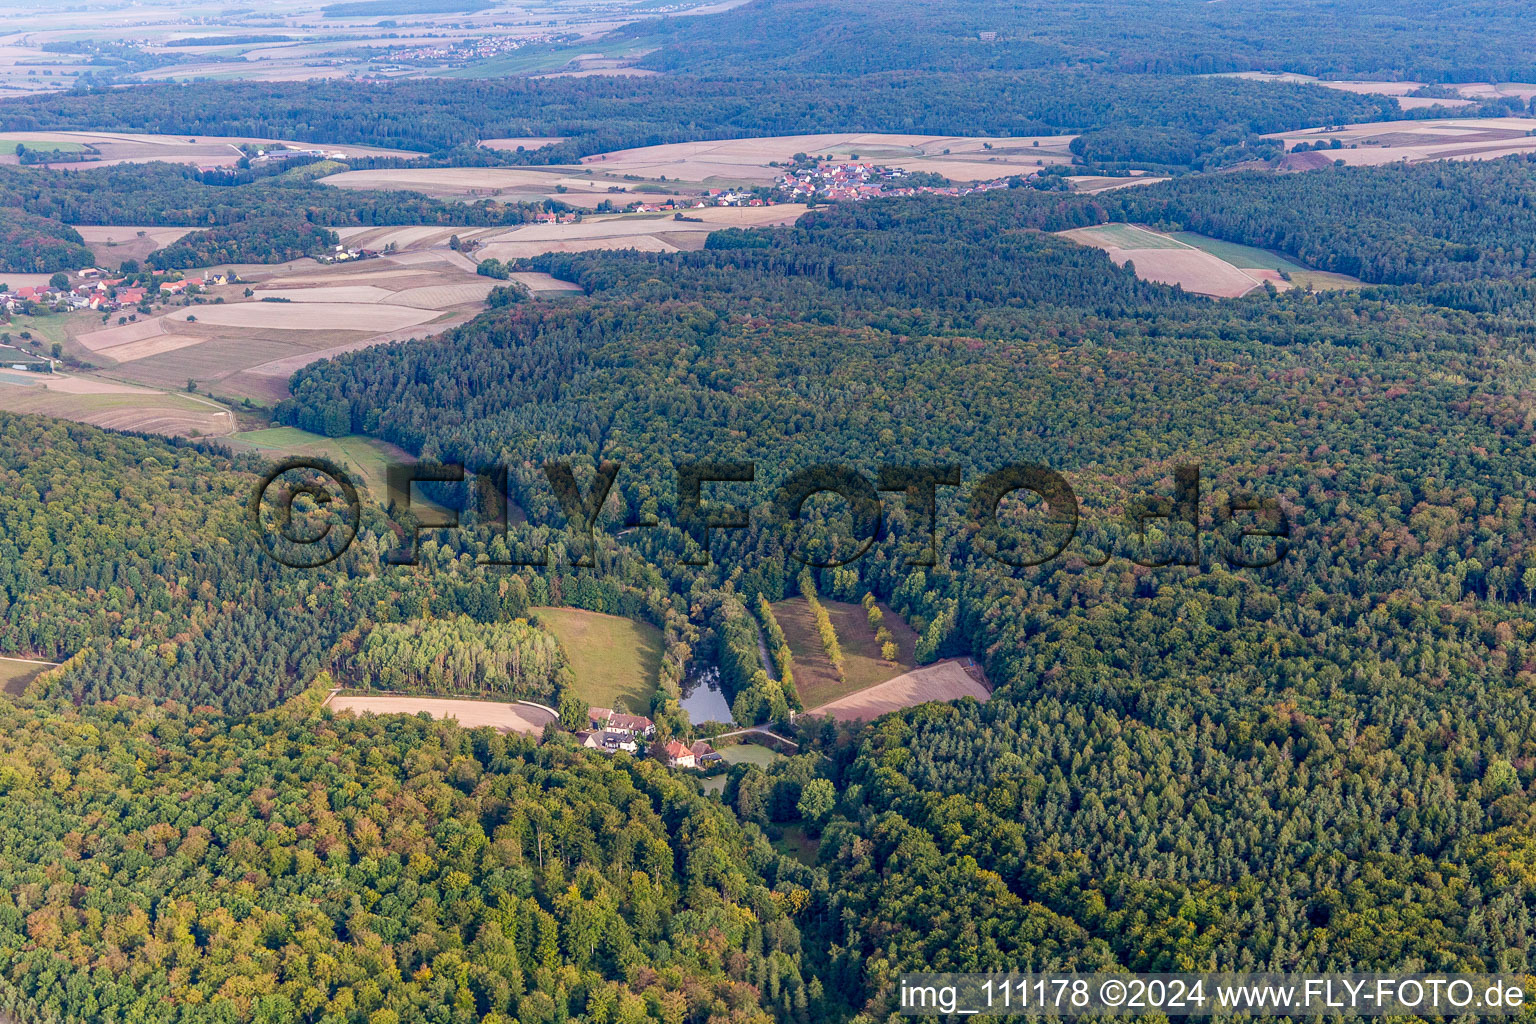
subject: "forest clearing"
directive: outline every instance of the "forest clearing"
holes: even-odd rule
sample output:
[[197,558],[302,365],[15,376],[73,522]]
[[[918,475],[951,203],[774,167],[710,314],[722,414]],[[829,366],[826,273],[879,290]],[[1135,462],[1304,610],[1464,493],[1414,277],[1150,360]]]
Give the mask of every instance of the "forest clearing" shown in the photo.
[[631,714],[648,715],[658,685],[662,656],[661,632],[647,622],[568,607],[537,607],[529,610],[534,619],[560,641],[575,679],[574,688],[578,696],[592,706],[620,708]]
[[805,715],[827,715],[839,721],[869,721],[889,712],[934,701],[952,701],[968,697],[984,702],[990,698],[990,691],[966,670],[963,659],[950,659],[912,670],[876,685],[838,698],[807,711]]

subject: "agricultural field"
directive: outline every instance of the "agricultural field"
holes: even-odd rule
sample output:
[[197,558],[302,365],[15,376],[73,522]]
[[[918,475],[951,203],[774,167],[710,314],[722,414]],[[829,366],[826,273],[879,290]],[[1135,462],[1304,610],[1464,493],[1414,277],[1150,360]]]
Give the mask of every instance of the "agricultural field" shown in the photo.
[[584,157],[583,164],[614,174],[630,174],[653,179],[665,178],[713,186],[769,184],[781,173],[769,163],[786,161],[799,152],[848,160],[855,159],[910,170],[937,173],[961,183],[1028,173],[1043,165],[1072,163],[1069,145],[1075,135],[998,138],[871,133],[786,136],[660,145]]
[[[144,65],[123,75],[126,81],[301,81],[364,75],[388,78],[451,76],[488,77],[545,72],[630,73],[626,65],[655,46],[642,39],[607,42],[602,37],[624,24],[661,13],[685,14],[703,5],[686,3],[661,7],[647,0],[617,0],[592,5],[554,1],[530,6],[462,5],[458,11],[427,10],[420,4],[404,3],[383,22],[377,13],[345,14],[345,5],[321,0],[276,0],[259,8],[216,2],[191,9],[172,4],[132,5],[131,28],[124,37],[125,4],[103,3],[73,8],[62,22],[53,10],[34,5],[6,9],[8,34],[0,47],[0,97],[69,89],[81,75],[99,71],[88,55],[53,52],[41,48],[48,43],[93,41],[134,46]],[[519,48],[505,48],[509,40],[521,40]],[[489,45],[491,57],[474,48]],[[262,18],[259,29],[250,19]]]
[[1518,153],[1536,152],[1536,140],[1531,119],[1504,117],[1499,118],[1452,118],[1383,122],[1342,126],[1327,126],[1273,134],[1265,137],[1281,140],[1288,151],[1301,142],[1311,145],[1339,143],[1341,148],[1289,154],[1282,162],[1282,170],[1309,170],[1341,161],[1352,166],[1435,160],[1488,160]]
[[1156,175],[1101,176],[1096,175],[1074,175],[1066,178],[1075,191],[1087,194],[1093,194],[1131,187],[1150,185],[1169,180],[1165,177]]
[[72,146],[76,152],[88,147],[100,155],[89,162],[72,162],[58,165],[71,169],[88,169],[116,164],[160,161],[204,165],[234,166],[243,155],[239,145],[269,146],[281,142],[294,149],[324,151],[339,158],[363,156],[390,156],[414,158],[421,154],[373,146],[346,144],[331,145],[252,137],[177,136],[141,133],[61,131],[57,132],[7,132],[3,141],[12,143],[9,151],[14,162],[14,142],[21,142],[31,148],[61,150]]
[[1395,99],[1399,107],[1405,110],[1422,109],[1438,106],[1453,108],[1469,106],[1483,100],[1514,96],[1527,102],[1536,94],[1536,84],[1474,82],[1436,83],[1459,94],[1459,98],[1415,97],[1407,95],[1427,85],[1419,81],[1382,81],[1326,80],[1303,74],[1290,73],[1240,72],[1225,76],[1272,82],[1310,84],[1351,93],[1388,96]]
[[880,605],[886,625],[895,637],[899,650],[897,662],[893,664],[883,659],[862,605],[822,599],[822,603],[833,623],[844,658],[845,679],[839,680],[831,664],[824,655],[809,606],[802,596],[773,604],[774,613],[783,629],[794,659],[793,672],[796,689],[804,706],[810,708],[888,680],[914,667],[913,651],[918,637],[899,615],[886,606]]
[[50,668],[56,667],[55,663],[14,657],[0,657],[0,692],[13,696],[17,696],[23,693],[28,684],[39,675]]
[[80,225],[74,227],[95,255],[97,266],[115,271],[127,259],[142,261],[153,251],[171,245],[194,230],[183,227],[146,226],[112,226]]
[[813,708],[805,713],[829,715],[839,721],[869,721],[889,712],[934,701],[951,701],[969,697],[984,702],[990,698],[990,691],[967,667],[962,659],[950,659],[910,671],[877,685],[847,695]]
[[708,233],[726,227],[760,227],[792,224],[806,209],[802,203],[757,207],[708,207],[686,211],[687,216],[696,220],[679,221],[669,214],[636,214],[589,217],[578,223],[525,225],[510,229],[498,229],[476,237],[482,243],[476,257],[506,260],[536,256],[544,252],[631,248],[643,251],[668,252],[702,248]]
[[47,415],[112,429],[158,433],[170,436],[209,437],[227,434],[235,428],[234,414],[217,403],[196,396],[164,392],[85,375],[59,374],[48,375],[0,369],[0,409],[10,412]]
[[647,622],[566,607],[539,607],[531,611],[537,622],[556,636],[562,645],[574,675],[576,693],[591,705],[617,709],[621,707],[630,713],[647,714],[658,685],[663,650],[661,632]]
[[221,396],[271,403],[287,396],[287,379],[302,366],[314,360],[379,343],[434,334],[462,322],[484,308],[484,297],[496,283],[447,258],[459,256],[444,245],[440,252],[426,251],[328,266],[306,259],[273,266],[235,265],[239,283],[208,288],[205,302],[169,306],[165,311],[121,323],[87,315],[72,317],[65,352],[132,383],[159,388],[183,388],[188,379]]
[[660,200],[685,193],[636,177],[565,166],[535,167],[494,167],[396,168],[340,171],[317,180],[336,187],[375,190],[409,190],[437,198],[499,198],[507,201],[540,202],[552,199],[576,208],[594,209],[607,200],[621,206],[640,198]]
[[490,727],[505,732],[518,732],[534,736],[541,736],[546,725],[559,719],[547,711],[524,704],[500,701],[384,695],[351,695],[335,694],[327,700],[327,706],[337,713],[350,712],[357,714],[426,714],[437,720],[454,720],[466,728]]
[[1321,290],[1359,286],[1360,281],[1341,275],[1312,270],[1282,256],[1260,249],[1210,238],[1191,232],[1168,234],[1130,224],[1109,224],[1061,232],[1064,236],[1085,245],[1103,249],[1118,265],[1132,264],[1139,278],[1183,287],[1188,292],[1226,298],[1240,297],[1267,283],[1282,291],[1294,287]]
[[416,461],[406,451],[386,442],[358,435],[350,435],[332,438],[291,427],[278,427],[234,433],[224,440],[232,448],[258,451],[275,459],[289,456],[308,455],[329,459],[343,468],[357,472],[360,482],[375,501],[383,505],[386,499],[386,469],[392,463]]

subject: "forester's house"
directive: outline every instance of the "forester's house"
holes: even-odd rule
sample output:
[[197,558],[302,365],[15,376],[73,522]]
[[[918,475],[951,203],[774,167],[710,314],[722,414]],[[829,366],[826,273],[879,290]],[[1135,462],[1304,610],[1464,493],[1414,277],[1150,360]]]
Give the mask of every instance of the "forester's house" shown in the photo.
[[648,717],[618,713],[609,708],[591,707],[588,713],[590,727],[595,730],[626,733],[633,736],[648,738],[654,734],[654,723]]
[[691,748],[676,740],[671,740],[665,745],[668,766],[675,768],[693,768],[697,767],[696,757]]
[[588,730],[578,732],[574,735],[582,747],[612,753],[623,751],[637,754],[639,747],[634,736],[628,733],[605,730]]

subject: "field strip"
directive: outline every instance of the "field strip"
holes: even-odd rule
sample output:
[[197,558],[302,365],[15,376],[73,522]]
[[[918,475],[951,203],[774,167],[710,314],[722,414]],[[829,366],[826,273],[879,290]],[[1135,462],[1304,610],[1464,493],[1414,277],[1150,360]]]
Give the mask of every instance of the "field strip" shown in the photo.
[[471,319],[471,314],[463,313],[429,325],[431,329],[425,332],[408,328],[377,334],[369,337],[319,350],[284,357],[244,369],[241,372],[263,377],[278,377],[286,379],[299,369],[314,362],[377,345],[400,341],[426,338],[461,325]]
[[424,713],[437,720],[455,720],[464,728],[489,727],[539,736],[549,722],[558,720],[557,716],[530,704],[468,699],[382,695],[341,695],[333,692],[324,703],[336,711],[350,711],[357,714],[402,714],[413,715]]
[[960,660],[952,659],[920,668],[806,711],[804,715],[827,715],[839,721],[862,721],[871,720],[889,712],[934,701],[950,701],[969,696],[983,702],[990,698],[990,692],[966,671]]

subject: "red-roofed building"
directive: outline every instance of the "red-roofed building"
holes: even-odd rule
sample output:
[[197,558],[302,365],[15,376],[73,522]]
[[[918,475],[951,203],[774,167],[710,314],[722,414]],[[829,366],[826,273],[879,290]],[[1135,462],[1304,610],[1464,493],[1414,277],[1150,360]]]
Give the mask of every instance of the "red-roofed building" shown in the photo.
[[694,768],[697,764],[696,757],[689,747],[674,739],[668,742],[665,747],[668,766],[675,768]]

